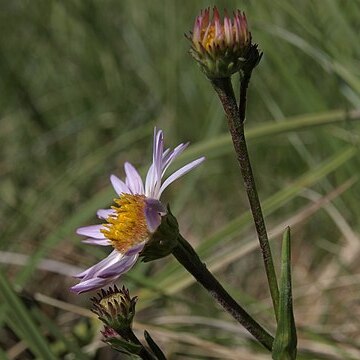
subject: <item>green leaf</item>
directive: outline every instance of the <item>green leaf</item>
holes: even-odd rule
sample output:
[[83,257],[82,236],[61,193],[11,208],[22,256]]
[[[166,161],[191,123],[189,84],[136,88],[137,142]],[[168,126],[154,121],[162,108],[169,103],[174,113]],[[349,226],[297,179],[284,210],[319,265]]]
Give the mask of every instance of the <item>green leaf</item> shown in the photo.
[[148,344],[150,348],[158,360],[166,360],[166,358],[159,346],[156,343],[152,338],[149,333],[145,330],[144,333],[144,337]]
[[[15,294],[8,281],[2,272],[0,272],[0,291],[1,297],[5,304],[8,317],[8,321],[10,325],[14,330],[27,344],[32,351],[36,354],[38,358],[46,360],[56,360],[56,357],[50,348],[31,315],[19,298]],[[17,324],[17,326],[13,325]]]
[[[315,127],[319,127],[329,125],[333,125],[341,123],[347,123],[360,120],[360,112],[357,110],[348,111],[340,110],[332,110],[332,111],[301,115],[287,118],[280,122],[265,122],[253,127],[246,129],[246,136],[249,143],[263,139],[268,139],[274,136],[285,133],[296,132],[313,129]],[[233,149],[232,140],[227,132],[194,144],[188,150],[181,155],[177,161],[176,165],[184,164],[199,156],[206,156],[207,159],[212,158],[216,158],[224,154],[230,153]]]
[[62,343],[63,346],[66,350],[67,354],[72,354],[76,359],[81,360],[86,360],[90,358],[89,355],[83,352],[82,351],[78,344],[75,340],[75,338],[71,337],[71,332],[66,332],[64,333],[62,329],[48,316],[37,307],[33,307],[32,312],[33,316],[45,327],[54,338],[58,342]]
[[291,251],[290,232],[290,228],[288,227],[285,232],[283,237],[282,248],[281,271],[281,276],[279,289],[280,295],[279,299],[278,320],[278,324],[272,352],[272,358],[275,360],[292,360],[296,359],[297,347],[297,338],[296,329],[293,311],[291,275]]
[[137,354],[139,354],[142,348],[142,346],[122,339],[120,338],[108,338],[110,339],[106,339],[106,342],[110,344],[112,348],[120,352],[124,353],[128,355],[135,355],[137,358]]
[[5,351],[0,348],[0,360],[9,360],[9,358],[6,353]]

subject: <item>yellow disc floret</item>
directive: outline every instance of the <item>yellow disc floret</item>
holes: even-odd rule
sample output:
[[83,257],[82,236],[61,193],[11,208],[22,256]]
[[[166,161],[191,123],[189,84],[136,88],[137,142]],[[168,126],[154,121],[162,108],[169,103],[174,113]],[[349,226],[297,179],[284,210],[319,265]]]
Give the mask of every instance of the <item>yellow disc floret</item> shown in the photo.
[[[207,51],[211,51],[211,47],[214,46],[215,33],[215,29],[214,26],[211,26],[207,33],[207,36],[205,37],[203,37],[203,45]],[[205,33],[205,30],[203,30],[203,33]]]
[[105,236],[108,239],[112,242],[112,246],[121,253],[124,253],[134,246],[148,239],[150,235],[147,224],[145,215],[146,197],[143,195],[122,194],[122,195],[113,201],[117,204],[111,207],[116,212],[106,219],[107,223],[101,231]]

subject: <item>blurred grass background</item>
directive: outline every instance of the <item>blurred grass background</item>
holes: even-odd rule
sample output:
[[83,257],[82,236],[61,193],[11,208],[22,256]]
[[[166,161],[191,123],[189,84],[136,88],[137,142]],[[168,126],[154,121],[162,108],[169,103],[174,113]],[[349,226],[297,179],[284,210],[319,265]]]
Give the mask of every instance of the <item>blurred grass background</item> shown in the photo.
[[[203,154],[208,158],[204,165],[172,186],[163,197],[178,217],[183,234],[198,248],[203,259],[234,296],[273,333],[275,328],[263,267],[243,187],[220,104],[210,85],[187,53],[189,45],[183,34],[192,28],[194,18],[207,2],[161,1],[86,1],[26,0],[10,2],[0,1],[0,72],[0,162],[1,267],[0,296],[0,359],[119,359],[101,343],[100,324],[89,312],[89,294],[77,296],[67,290],[74,282],[70,275],[102,258],[105,250],[81,244],[74,232],[76,227],[94,223],[96,209],[108,206],[114,195],[109,185],[109,174],[123,175],[122,164],[126,159],[143,169],[151,162],[152,129],[155,125],[164,129],[166,145],[172,146],[189,139],[193,144],[177,165]],[[360,89],[359,2],[334,0],[314,1],[259,0],[255,1],[217,1],[216,6],[230,10],[240,8],[246,11],[253,37],[264,52],[263,60],[254,73],[249,92],[247,130],[254,170],[270,233],[275,260],[279,265],[279,240],[286,225],[292,226],[294,302],[299,338],[299,359],[360,359],[359,254],[359,149]],[[268,355],[228,316],[221,311],[185,271],[170,257],[150,264],[140,264],[120,281],[139,297],[136,330],[147,329],[172,359],[269,359]]]

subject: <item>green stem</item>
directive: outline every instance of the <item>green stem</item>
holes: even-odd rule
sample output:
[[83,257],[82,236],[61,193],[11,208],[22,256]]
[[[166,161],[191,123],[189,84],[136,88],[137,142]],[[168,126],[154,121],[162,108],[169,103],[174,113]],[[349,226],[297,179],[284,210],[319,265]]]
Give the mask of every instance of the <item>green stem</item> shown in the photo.
[[126,334],[126,338],[135,344],[141,346],[141,351],[140,349],[139,356],[144,360],[154,360],[154,358],[151,354],[144,346],[133,332],[131,329],[129,329]]
[[212,274],[206,267],[190,244],[179,234],[178,240],[178,244],[172,251],[172,253],[175,257],[185,268],[188,272],[192,274],[197,281],[205,288],[226,311],[242,325],[266,348],[271,351],[274,338],[259,324],[233,299]]
[[227,117],[229,130],[232,137],[234,147],[240,167],[244,183],[245,189],[247,194],[259,241],[265,267],[276,319],[278,318],[279,293],[276,275],[266,228],[252,170],[245,137],[244,127],[246,104],[246,95],[251,73],[247,73],[242,79],[240,89],[240,102],[238,107],[230,78],[213,79],[212,84],[218,95],[221,101]]

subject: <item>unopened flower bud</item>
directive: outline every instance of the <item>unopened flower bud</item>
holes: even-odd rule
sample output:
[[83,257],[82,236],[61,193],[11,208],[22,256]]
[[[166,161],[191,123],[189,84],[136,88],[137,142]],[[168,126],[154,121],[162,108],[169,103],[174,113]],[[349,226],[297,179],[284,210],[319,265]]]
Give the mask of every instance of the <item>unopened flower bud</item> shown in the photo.
[[114,287],[110,288],[106,291],[102,288],[97,297],[92,298],[93,304],[93,308],[91,309],[105,325],[105,335],[109,335],[111,337],[111,329],[115,330],[114,334],[118,333],[121,336],[126,338],[126,335],[131,328],[135,312],[135,308],[137,297],[131,298],[128,290],[124,287],[119,290],[115,284]]
[[233,19],[226,15],[221,22],[218,9],[214,6],[212,19],[210,21],[210,8],[202,10],[195,20],[193,32],[188,37],[192,44],[190,53],[199,64],[203,71],[209,79],[228,77],[237,72],[250,71],[255,67],[260,60],[261,56],[256,44],[252,44],[251,34],[248,29],[247,19],[244,13],[238,10],[234,13]]

